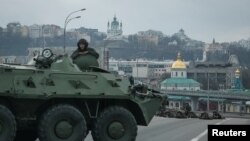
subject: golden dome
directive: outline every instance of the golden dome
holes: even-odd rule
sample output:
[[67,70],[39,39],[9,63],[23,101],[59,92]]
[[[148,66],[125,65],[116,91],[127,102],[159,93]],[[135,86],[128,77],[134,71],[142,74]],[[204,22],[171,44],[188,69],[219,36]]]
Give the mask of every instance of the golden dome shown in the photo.
[[182,60],[181,62],[181,57],[179,52],[178,54],[177,59],[172,65],[172,69],[186,69],[186,67],[185,62],[184,64]]
[[234,72],[236,73],[240,73],[240,70],[238,69]]
[[240,70],[238,68],[235,72],[236,75],[240,75]]

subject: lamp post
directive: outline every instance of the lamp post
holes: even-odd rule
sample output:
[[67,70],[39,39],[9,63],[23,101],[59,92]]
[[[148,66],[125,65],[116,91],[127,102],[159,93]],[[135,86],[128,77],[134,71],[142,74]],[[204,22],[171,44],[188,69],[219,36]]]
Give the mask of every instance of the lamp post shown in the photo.
[[45,40],[44,31],[44,27],[45,25],[42,26],[42,31],[43,43],[43,49],[45,49]]
[[209,100],[209,93],[210,87],[209,82],[210,84],[209,79],[210,79],[209,76],[209,63],[208,66],[208,71],[207,76],[208,80],[207,84],[208,82],[207,87],[208,85],[207,92],[207,111],[208,113],[210,109],[209,108],[210,103]]
[[72,17],[74,18],[69,18],[72,14],[82,11],[87,10],[84,8],[76,11],[71,12],[66,18],[64,24],[64,52],[65,54],[66,42],[66,29],[67,25],[71,20],[80,18],[82,16]]

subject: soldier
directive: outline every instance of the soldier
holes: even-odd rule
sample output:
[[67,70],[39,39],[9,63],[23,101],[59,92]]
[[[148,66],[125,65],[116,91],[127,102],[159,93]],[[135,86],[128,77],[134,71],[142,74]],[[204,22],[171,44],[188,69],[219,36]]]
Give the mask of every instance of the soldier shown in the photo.
[[189,104],[187,103],[185,103],[184,106],[185,115],[188,116],[191,111],[191,108]]
[[92,48],[89,48],[88,46],[88,42],[84,39],[80,39],[77,44],[78,48],[72,53],[71,57],[73,61],[82,71],[87,71],[90,66],[99,67],[99,64],[97,60],[99,58],[99,54]]

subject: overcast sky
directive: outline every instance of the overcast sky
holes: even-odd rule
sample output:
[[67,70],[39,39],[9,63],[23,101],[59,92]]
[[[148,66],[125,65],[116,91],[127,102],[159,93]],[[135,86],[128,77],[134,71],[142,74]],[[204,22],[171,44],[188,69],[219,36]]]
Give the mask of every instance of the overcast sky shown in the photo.
[[150,29],[163,31],[162,32],[167,35],[171,35],[176,32],[181,28],[183,28],[188,36],[194,39],[211,42],[214,37],[219,42],[240,40],[241,39],[246,39],[250,37],[250,0],[0,0],[0,26],[5,27],[10,22],[19,21],[22,25],[43,24],[55,24],[63,27],[63,24],[66,17],[70,12],[83,8],[87,9],[86,11],[75,14],[75,16],[81,15],[83,18],[72,21],[68,26],[68,28],[77,28],[83,26],[89,28],[96,28],[105,33],[107,29],[107,21],[111,21],[115,13],[118,19],[118,20],[123,22],[123,30],[125,35],[131,34]]

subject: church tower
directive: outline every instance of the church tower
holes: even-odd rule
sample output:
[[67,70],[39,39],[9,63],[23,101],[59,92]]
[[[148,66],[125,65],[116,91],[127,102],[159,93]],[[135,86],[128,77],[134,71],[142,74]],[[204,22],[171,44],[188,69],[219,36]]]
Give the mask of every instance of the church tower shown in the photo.
[[110,22],[108,22],[107,27],[107,38],[117,38],[121,37],[123,32],[122,29],[122,22],[119,22],[117,19],[116,14],[113,18],[113,20],[110,24]]
[[240,73],[241,73],[239,69],[238,68],[235,72],[235,77],[234,84],[233,88],[236,89],[242,89],[242,84],[240,78]]
[[172,64],[171,71],[171,78],[187,78],[187,74],[186,67],[185,63],[181,60],[181,56],[180,51],[177,56],[177,60]]

